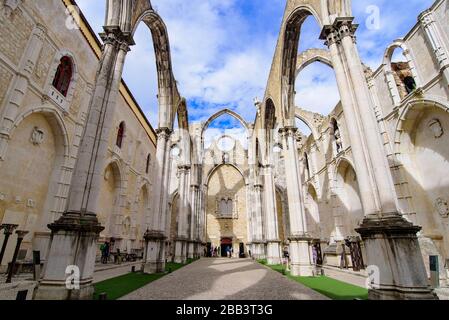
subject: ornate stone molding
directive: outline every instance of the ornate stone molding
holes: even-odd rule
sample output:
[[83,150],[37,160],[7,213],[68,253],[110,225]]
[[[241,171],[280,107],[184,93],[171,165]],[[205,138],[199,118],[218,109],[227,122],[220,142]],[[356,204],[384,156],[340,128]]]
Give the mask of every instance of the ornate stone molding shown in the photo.
[[20,4],[21,4],[22,0],[2,0],[0,10],[3,15],[7,17],[10,17],[13,12],[17,9]]

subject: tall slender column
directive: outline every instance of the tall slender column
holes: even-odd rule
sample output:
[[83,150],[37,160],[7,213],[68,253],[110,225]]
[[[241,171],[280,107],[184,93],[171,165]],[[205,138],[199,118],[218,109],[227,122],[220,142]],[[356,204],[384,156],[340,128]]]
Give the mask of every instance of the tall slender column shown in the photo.
[[447,85],[449,85],[449,54],[448,49],[445,45],[438,25],[434,18],[432,10],[426,10],[419,16],[419,20],[423,29],[424,29],[427,39],[433,50],[443,76],[445,80]]
[[263,216],[262,201],[262,197],[263,187],[259,177],[257,177],[254,186],[254,212],[255,228],[255,232],[253,241],[255,245],[255,255],[257,259],[265,259],[264,239],[263,234],[264,229]]
[[4,112],[0,124],[0,160],[5,158],[10,132],[14,125],[16,118],[23,103],[23,99],[27,93],[29,85],[29,80],[34,71],[38,59],[41,52],[46,31],[45,27],[39,24],[38,24],[33,31],[26,50],[22,58],[18,73],[11,93],[8,101],[4,109]]
[[[83,136],[79,154],[71,184],[70,195],[67,211],[55,222],[49,225],[52,235],[47,261],[44,270],[44,275],[36,295],[37,299],[90,299],[93,293],[92,278],[94,270],[96,251],[96,243],[99,234],[104,228],[99,223],[96,215],[98,211],[98,200],[107,151],[110,129],[112,123],[125,57],[133,40],[118,29],[105,27],[105,32],[102,36],[104,41],[104,47],[97,74],[94,92],[90,104],[88,118]],[[66,271],[68,267],[79,272],[79,289],[72,290],[66,286]]]
[[167,178],[170,165],[170,149],[168,145],[172,132],[169,128],[159,128],[157,131],[157,146],[156,150],[155,177],[157,180],[155,183],[158,187],[154,189],[151,202],[153,207],[149,221],[150,226],[145,239],[148,243],[147,249],[146,260],[143,267],[144,273],[156,273],[165,271],[165,223],[166,207],[163,202],[167,200],[168,188],[168,180]]
[[178,221],[178,227],[176,240],[175,247],[175,257],[174,261],[177,263],[186,263],[187,254],[188,229],[189,200],[189,182],[188,178],[190,169],[190,166],[183,165],[178,167],[179,179],[179,187],[180,203]]
[[281,263],[280,249],[279,228],[278,230],[277,211],[275,189],[273,171],[272,165],[267,165],[263,167],[264,189],[264,201],[265,223],[265,237],[267,244],[267,263],[273,265]]
[[307,232],[305,212],[303,197],[302,184],[300,180],[296,136],[297,128],[291,127],[285,127],[280,130],[283,143],[283,149],[285,160],[285,171],[288,199],[290,227],[290,233],[289,237],[290,243],[290,247],[289,252],[291,260],[291,274],[295,276],[313,276],[313,271],[309,247],[309,243],[311,239]]
[[354,33],[357,28],[352,22],[353,18],[337,18],[333,26],[324,27],[323,33],[326,37],[331,52],[341,96],[352,148],[365,216],[364,220],[356,231],[360,233],[364,241],[367,254],[368,263],[374,271],[374,282],[368,296],[372,299],[433,299],[435,296],[430,289],[416,234],[421,229],[406,220],[399,213],[396,194],[391,173],[382,143],[372,101],[360,58],[355,43]]
[[[190,189],[189,195],[190,201],[190,213],[191,215],[189,229],[189,247],[187,255],[187,257],[191,259],[196,257],[197,243],[196,239],[197,221],[196,207],[197,205],[197,192],[198,186],[190,184]],[[193,173],[194,170],[190,172]]]

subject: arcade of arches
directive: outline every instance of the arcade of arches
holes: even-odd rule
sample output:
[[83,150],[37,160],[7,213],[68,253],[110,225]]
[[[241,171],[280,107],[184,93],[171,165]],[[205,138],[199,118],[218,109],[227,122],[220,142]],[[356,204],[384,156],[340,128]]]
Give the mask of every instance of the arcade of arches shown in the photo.
[[[169,33],[162,19],[148,0],[108,0],[102,44],[95,37],[84,17],[71,9],[81,28],[66,35],[56,26],[65,24],[67,7],[76,3],[72,0],[14,1],[0,0],[0,199],[1,244],[10,223],[27,232],[19,254],[20,261],[31,261],[34,251],[39,251],[45,264],[35,299],[84,299],[92,296],[92,280],[95,264],[100,260],[100,244],[111,242],[112,249],[141,257],[144,273],[164,271],[166,261],[184,262],[188,259],[214,255],[266,259],[269,264],[278,264],[287,257],[292,275],[312,276],[330,268],[341,268],[342,272],[370,275],[370,299],[435,299],[449,292],[448,268],[449,260],[449,57],[448,0],[436,0],[429,9],[420,14],[412,31],[386,48],[383,64],[373,71],[360,60],[355,40],[357,35],[350,0],[288,0],[263,100],[255,100],[256,119],[250,124],[232,110],[222,110],[203,123],[189,123],[188,104],[179,91],[172,68]],[[158,82],[159,124],[153,129],[121,78],[127,53],[135,46],[133,34],[141,22],[148,27],[154,43]],[[333,69],[341,100],[327,114],[319,114],[295,103],[295,82],[305,67],[313,63],[323,63]],[[305,19],[313,19],[322,30],[320,38],[327,48],[300,50],[301,29]],[[231,117],[240,126],[240,130],[208,137],[213,122],[221,117]],[[69,292],[65,286],[67,265],[80,265],[80,290]],[[431,286],[430,256],[439,263],[439,288]],[[0,263],[4,270],[13,253],[13,247],[8,245]],[[398,62],[392,57],[398,49],[405,58]],[[18,235],[13,232],[9,241],[14,242]],[[297,122],[308,131],[298,130]]]

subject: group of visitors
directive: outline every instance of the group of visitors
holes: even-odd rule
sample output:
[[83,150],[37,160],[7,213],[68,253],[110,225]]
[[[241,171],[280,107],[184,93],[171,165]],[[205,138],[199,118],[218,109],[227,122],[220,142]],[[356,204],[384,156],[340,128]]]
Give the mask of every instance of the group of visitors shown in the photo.
[[[222,255],[222,250],[221,246],[217,246],[211,245],[210,248],[204,248],[204,256],[207,257],[214,257],[214,258],[223,256]],[[229,246],[223,249],[224,251],[225,256],[229,258],[232,258],[234,251],[232,247],[233,246]]]

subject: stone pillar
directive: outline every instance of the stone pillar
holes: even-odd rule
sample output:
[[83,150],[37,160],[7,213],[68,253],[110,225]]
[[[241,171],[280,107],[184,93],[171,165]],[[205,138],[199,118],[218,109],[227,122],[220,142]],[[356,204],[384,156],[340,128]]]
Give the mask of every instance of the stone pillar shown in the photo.
[[254,187],[254,204],[255,226],[255,233],[253,241],[255,245],[255,257],[258,259],[265,259],[265,254],[263,238],[264,225],[263,221],[262,200],[262,196],[263,188],[259,178],[258,177]]
[[267,244],[267,263],[272,265],[281,264],[279,231],[278,227],[276,199],[274,179],[273,173],[273,169],[272,165],[267,165],[263,167],[264,189],[264,201],[265,223],[265,237]]
[[188,225],[189,203],[189,178],[190,166],[183,165],[178,167],[179,179],[179,195],[180,197],[179,201],[180,205],[179,210],[177,235],[175,247],[175,257],[174,261],[177,263],[185,263],[187,258],[187,250],[192,249],[190,245],[188,232]]
[[[99,234],[104,228],[99,224],[96,214],[98,210],[98,200],[104,169],[111,126],[125,58],[133,39],[125,35],[118,29],[105,27],[105,35],[103,33],[104,47],[97,74],[95,87],[89,110],[88,119],[83,136],[79,154],[71,184],[68,208],[61,218],[48,226],[51,231],[51,241],[42,280],[37,291],[36,299],[91,299],[93,292],[92,280],[97,249],[96,244]],[[70,289],[66,284],[67,272],[73,272],[79,282],[79,289]]]
[[359,55],[355,43],[354,33],[357,28],[352,22],[353,18],[337,18],[333,26],[325,26],[323,33],[326,37],[330,50],[340,92],[354,158],[356,172],[361,192],[362,203],[365,215],[365,219],[356,231],[360,233],[363,239],[367,254],[368,265],[374,272],[373,276],[374,282],[368,296],[372,299],[431,299],[435,297],[429,286],[416,234],[420,229],[407,221],[399,214],[397,199],[392,177],[384,151],[371,97]]
[[303,196],[302,184],[300,178],[296,137],[297,128],[293,127],[285,127],[280,130],[283,143],[283,149],[285,161],[285,171],[288,199],[290,227],[290,236],[289,234],[290,246],[289,253],[291,261],[291,274],[294,276],[313,276],[313,268],[311,263],[312,259],[310,255],[309,244],[311,239],[307,232],[307,228]]
[[38,24],[33,31],[26,50],[23,57],[22,57],[18,72],[8,101],[4,109],[0,125],[0,160],[4,159],[12,128],[22,106],[24,97],[27,93],[29,85],[29,79],[33,73],[42,48],[46,32],[45,26]]
[[444,41],[440,31],[437,23],[434,18],[432,10],[426,10],[419,16],[419,20],[423,29],[424,29],[428,42],[431,46],[434,52],[442,73],[447,85],[449,86],[449,55],[448,48],[444,45]]
[[198,258],[198,240],[199,242],[198,231],[199,224],[198,217],[199,191],[199,186],[192,183],[190,192],[191,202],[191,212],[190,235],[189,237],[192,244],[191,247],[191,251],[189,248],[188,258]]
[[167,213],[167,206],[163,203],[167,201],[168,193],[168,178],[170,163],[170,149],[168,145],[172,131],[167,128],[159,128],[157,131],[157,141],[155,171],[156,171],[154,176],[157,180],[154,185],[157,185],[152,194],[152,210],[149,222],[150,227],[145,240],[148,241],[148,246],[144,268],[144,273],[157,273],[165,271],[165,242],[166,238],[165,217]]

